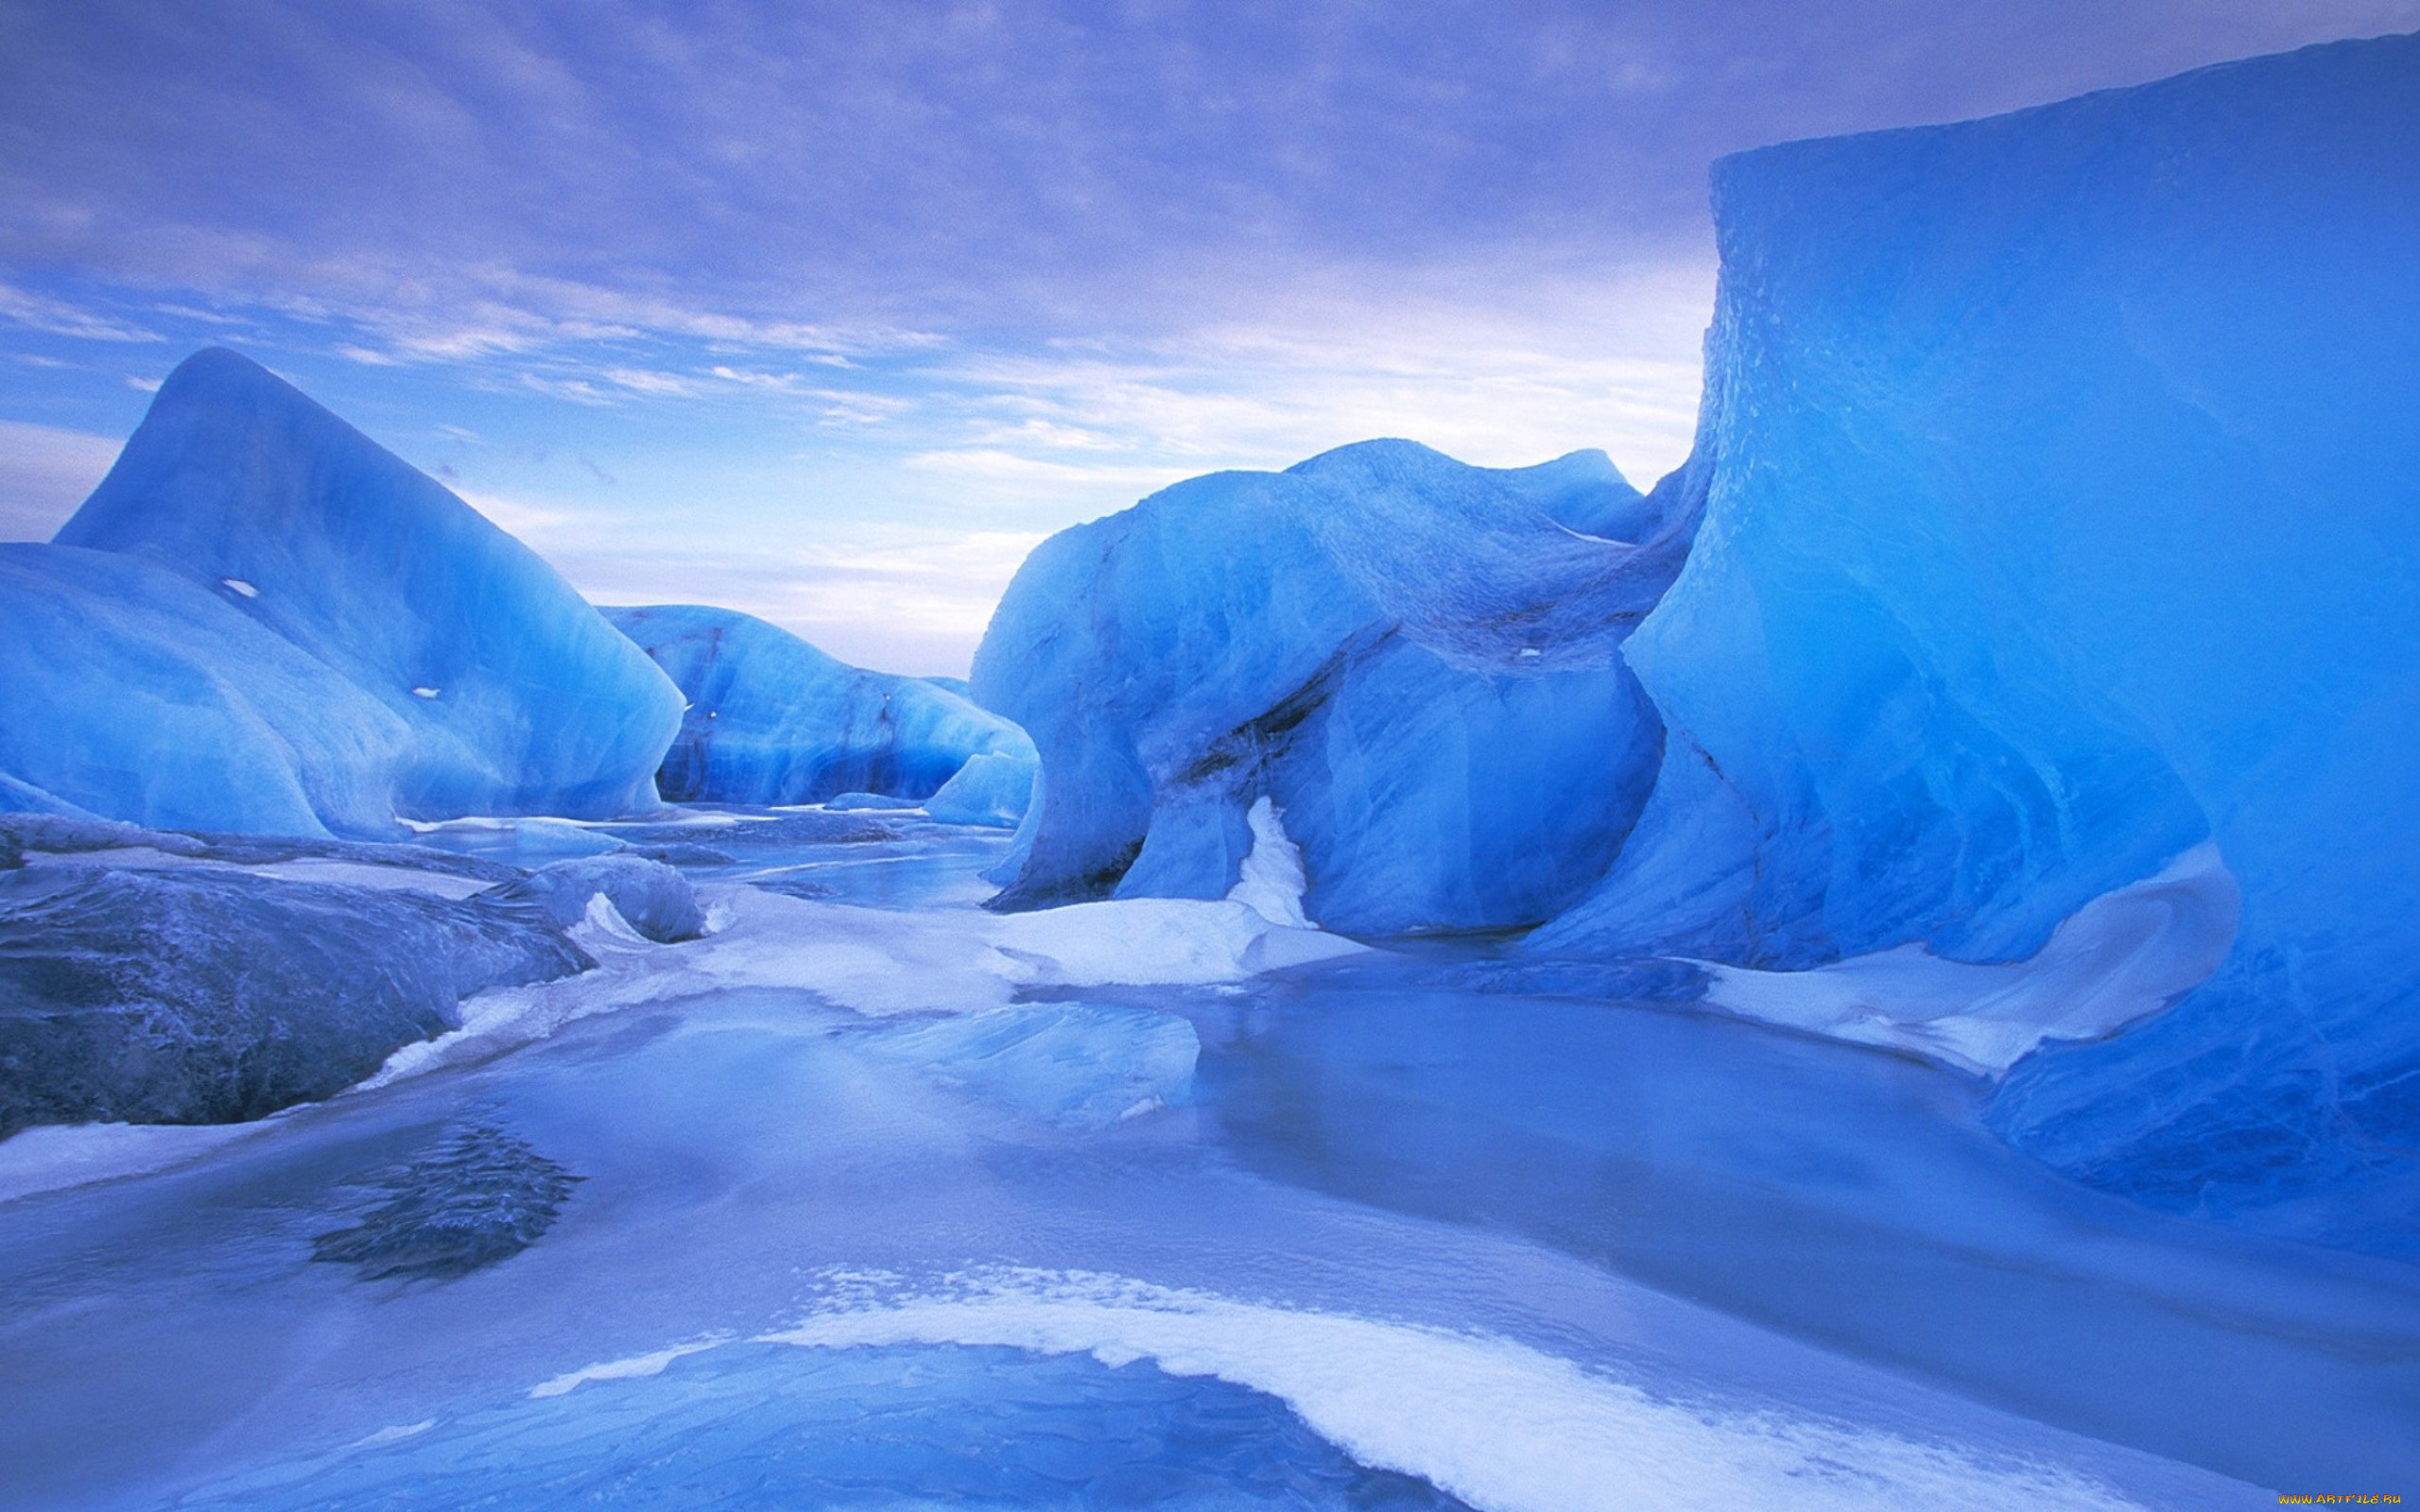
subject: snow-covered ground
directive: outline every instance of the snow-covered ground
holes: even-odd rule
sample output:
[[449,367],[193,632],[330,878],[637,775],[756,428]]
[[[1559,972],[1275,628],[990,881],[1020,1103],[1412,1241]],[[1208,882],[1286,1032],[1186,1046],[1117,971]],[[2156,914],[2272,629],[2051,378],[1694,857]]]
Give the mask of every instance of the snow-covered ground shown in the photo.
[[[462,1032],[398,1055],[373,1085],[233,1130],[29,1130],[0,1154],[0,1507],[730,1505],[2212,1508],[2273,1504],[2278,1489],[2411,1485],[2420,1369],[2420,1285],[2408,1267],[2293,1247],[2145,1212],[2047,1177],[1980,1128],[1969,1080],[1903,1057],[1656,1005],[1551,1000],[1441,985],[1440,954],[1378,952],[1280,922],[1290,878],[1273,813],[1240,902],[1135,901],[1003,917],[973,905],[1006,836],[925,824],[738,813],[596,833],[611,843],[687,835],[714,929],[700,940],[648,944],[601,906],[576,932],[597,970],[473,1000]],[[446,1279],[314,1259],[327,1237],[507,1203],[520,1168],[578,1177],[520,1252]],[[523,843],[502,825],[423,836],[500,853]]]

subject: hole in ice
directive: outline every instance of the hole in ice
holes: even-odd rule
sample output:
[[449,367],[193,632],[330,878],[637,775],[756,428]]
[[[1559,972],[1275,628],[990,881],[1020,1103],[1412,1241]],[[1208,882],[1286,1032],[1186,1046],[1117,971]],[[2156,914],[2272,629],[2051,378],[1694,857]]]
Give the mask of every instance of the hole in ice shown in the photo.
[[515,1400],[298,1463],[255,1468],[183,1503],[201,1508],[391,1508],[475,1505],[496,1512],[588,1504],[853,1508],[917,1506],[1383,1509],[1448,1512],[1466,1506],[1421,1479],[1358,1464],[1274,1397],[1209,1377],[1176,1377],[1140,1361],[1111,1366],[1086,1354],[1046,1355],[1000,1346],[912,1345],[804,1349],[779,1344],[732,1344],[671,1359],[658,1373],[590,1380],[567,1394]]

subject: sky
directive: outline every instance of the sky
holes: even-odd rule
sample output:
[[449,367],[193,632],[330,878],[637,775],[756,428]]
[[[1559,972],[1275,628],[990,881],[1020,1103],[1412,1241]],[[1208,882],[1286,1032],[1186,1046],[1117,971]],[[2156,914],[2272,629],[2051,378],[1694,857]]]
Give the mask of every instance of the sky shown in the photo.
[[276,369],[538,549],[596,602],[714,602],[765,615],[860,665],[961,674],[1002,587],[1040,539],[1204,471],[1282,467],[1340,443],[1405,435],[1480,465],[1520,465],[1599,446],[1643,488],[1686,455],[1715,276],[1706,171],[1720,154],[1795,138],[1968,118],[2319,41],[2420,28],[2420,0],[1634,0],[1630,3],[968,3],[815,0],[0,0],[0,539],[46,539],[102,474],[167,369],[200,346],[230,345]]

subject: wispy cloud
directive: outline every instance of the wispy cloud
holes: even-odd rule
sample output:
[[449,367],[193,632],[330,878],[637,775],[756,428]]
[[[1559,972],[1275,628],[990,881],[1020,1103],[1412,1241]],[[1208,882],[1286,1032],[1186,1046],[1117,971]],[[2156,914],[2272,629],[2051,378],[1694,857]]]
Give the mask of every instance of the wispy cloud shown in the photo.
[[1979,114],[2302,42],[2420,24],[2416,0],[2019,0],[2004,6],[1909,8],[1902,0],[1477,4],[1102,8],[1071,0],[928,6],[912,27],[883,7],[735,3],[666,14],[641,0],[354,8],[338,19],[300,0],[255,0],[199,19],[138,0],[18,8],[0,71],[1,266],[71,268],[106,283],[343,310],[385,328],[363,351],[453,361],[643,333],[839,362],[938,334],[1102,330],[1135,338],[1236,314],[1344,269],[1652,258],[1703,251],[1705,165],[1718,154],[1786,138]]
[[128,321],[101,316],[63,301],[38,294],[6,284],[0,284],[0,319],[30,330],[84,340],[127,343],[150,343],[164,339],[157,333]]
[[[248,0],[204,12],[130,0],[11,9],[0,90],[0,413],[122,434],[172,351],[222,341],[257,354],[594,581],[634,593],[737,602],[885,660],[873,622],[909,627],[893,651],[959,666],[1020,542],[1216,467],[1275,467],[1373,435],[1410,436],[1475,462],[1507,466],[1599,445],[1642,485],[1680,460],[1690,439],[1713,260],[1704,184],[1715,155],[1781,139],[1979,114],[2324,38],[2420,26],[2418,0],[2018,0],[1993,7],[1737,0],[1170,7],[944,0],[905,26],[891,8],[742,1],[669,12],[644,0],[466,0],[329,10],[302,0]],[[15,518],[48,519],[102,440],[78,463],[17,463]]]
[[111,438],[34,423],[0,420],[0,540],[46,540],[74,512],[113,463],[122,443]]
[[[1042,532],[893,527],[840,539],[795,541],[777,546],[668,547],[660,540],[632,540],[587,522],[576,530],[554,525],[523,531],[590,600],[603,604],[685,602],[721,605],[763,617],[856,664],[913,674],[963,674],[997,600],[1019,565],[1042,538]],[[529,525],[530,513],[508,509],[503,514]],[[480,501],[493,519],[493,501]]]

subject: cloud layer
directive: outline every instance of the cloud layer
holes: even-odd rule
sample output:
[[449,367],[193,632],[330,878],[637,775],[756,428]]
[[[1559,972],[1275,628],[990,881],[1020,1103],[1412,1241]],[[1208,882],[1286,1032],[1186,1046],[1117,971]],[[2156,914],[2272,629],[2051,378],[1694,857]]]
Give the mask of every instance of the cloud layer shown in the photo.
[[[920,625],[916,671],[962,664],[1000,575],[899,558],[898,540],[1020,541],[1212,466],[1273,466],[1367,435],[1408,434],[1479,462],[1514,463],[1599,444],[1645,483],[1685,449],[1712,267],[1704,175],[1715,155],[1780,139],[1979,114],[2319,39],[2420,26],[2418,0],[2033,0],[1993,7],[1889,0],[1582,4],[1223,3],[645,4],[635,0],[0,0],[0,524],[25,531],[102,438],[124,436],[151,383],[192,346],[224,340],[277,366],[408,457],[506,507],[561,519],[554,544],[636,597],[710,596],[838,637],[836,652],[884,661],[883,618]],[[878,541],[864,576],[834,566],[842,542]]]

